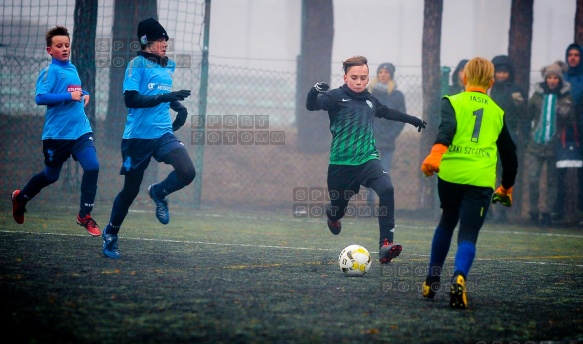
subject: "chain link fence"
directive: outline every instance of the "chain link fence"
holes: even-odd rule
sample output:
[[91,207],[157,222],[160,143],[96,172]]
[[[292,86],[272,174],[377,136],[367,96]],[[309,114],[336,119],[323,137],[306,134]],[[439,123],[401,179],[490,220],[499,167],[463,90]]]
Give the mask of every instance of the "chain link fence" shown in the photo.
[[[328,163],[328,146],[319,153],[302,153],[298,148],[296,120],[296,98],[305,99],[308,90],[296,90],[297,78],[296,73],[253,69],[209,64],[206,118],[199,116],[200,52],[191,46],[191,50],[175,51],[171,57],[188,57],[187,62],[179,63],[174,76],[174,89],[191,89],[194,94],[183,102],[189,112],[190,121],[175,134],[183,141],[197,168],[196,182],[171,196],[171,203],[187,206],[218,207],[230,209],[275,210],[302,217],[322,216],[323,207],[327,201],[326,178]],[[15,6],[4,6],[2,12],[2,41],[0,45],[0,154],[1,164],[0,193],[8,198],[12,191],[23,187],[30,177],[44,169],[41,136],[46,108],[35,104],[35,83],[40,70],[51,61],[44,48],[44,33],[57,19],[56,14],[48,18],[29,13],[27,18],[8,19]],[[111,144],[108,123],[115,116],[125,116],[125,112],[108,114],[111,68],[120,68],[99,42],[96,46],[97,64],[95,90],[90,90],[95,107],[94,135],[101,167],[96,204],[110,206],[123,184],[123,177],[118,174],[122,165],[119,143]],[[407,126],[398,139],[391,174],[395,188],[396,210],[415,212],[418,208],[420,182],[435,183],[435,178],[425,182],[420,176],[420,134],[411,126]],[[58,182],[46,188],[35,198],[35,202],[77,204],[82,168],[71,158],[65,165]],[[422,91],[420,75],[398,74],[395,81],[405,96],[408,113],[422,117]],[[134,203],[133,207],[151,203],[145,191],[149,184],[163,179],[171,171],[168,165],[151,163],[142,185],[143,190]],[[97,40],[110,39],[112,8],[100,3]],[[159,22],[169,23],[185,9],[171,1],[164,10],[159,10]],[[70,0],[61,5],[60,25],[67,25],[71,33],[74,1]],[[356,207],[366,205],[364,188],[353,203]],[[176,37],[175,46],[183,44],[188,33],[182,30]],[[342,85],[342,75],[332,75],[332,88]],[[320,134],[331,138],[328,127],[319,128]],[[195,202],[195,188],[200,188],[201,204]],[[328,116],[324,111],[309,114],[313,116]],[[175,26],[169,32],[179,31]]]

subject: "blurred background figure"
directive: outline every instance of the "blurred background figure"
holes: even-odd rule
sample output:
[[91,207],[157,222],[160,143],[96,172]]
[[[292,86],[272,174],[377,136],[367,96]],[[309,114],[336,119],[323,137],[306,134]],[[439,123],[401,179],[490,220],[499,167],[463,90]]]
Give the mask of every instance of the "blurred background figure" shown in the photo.
[[[583,149],[581,136],[583,132],[583,65],[581,62],[581,58],[583,49],[579,44],[573,43],[567,47],[565,54],[566,70],[563,74],[563,80],[571,84],[571,94],[573,98],[573,104],[575,108],[578,125],[577,129],[579,142],[579,151],[583,156]],[[577,207],[580,224],[583,224],[582,219],[583,221],[583,168],[578,168],[578,182],[577,195],[578,203]],[[562,195],[562,190],[559,189],[559,199]],[[560,207],[559,203],[556,207]]]
[[[397,85],[394,79],[396,67],[391,63],[387,62],[381,64],[377,69],[376,77],[371,80],[368,86],[368,90],[384,105],[394,108],[407,114],[404,94],[397,89]],[[376,141],[376,147],[380,154],[381,165],[390,173],[397,138],[405,126],[404,122],[393,121],[376,118],[374,125],[374,134]],[[367,201],[372,210],[374,208],[375,194],[371,189],[367,189]]]
[[[570,93],[570,84],[562,80],[563,70],[559,64],[554,63],[541,69],[544,81],[535,85],[534,92],[529,101],[528,112],[533,121],[531,136],[527,149],[527,162],[526,167],[528,176],[529,210],[531,224],[545,226],[551,225],[552,211],[556,202],[558,185],[556,162],[556,145],[562,141],[560,135],[560,123],[571,121],[576,117],[572,104],[572,97]],[[544,183],[541,179],[543,169],[546,165],[546,191],[541,193],[541,187]],[[539,197],[541,202],[539,207]]]
[[[515,83],[515,73],[514,66],[510,58],[506,55],[498,55],[492,59],[495,69],[495,81],[490,91],[490,96],[505,112],[504,116],[506,125],[511,136],[516,146],[519,166],[523,166],[525,151],[530,131],[530,121],[527,115],[527,103],[528,97],[527,92]],[[502,223],[508,221],[507,214],[512,211],[519,217],[521,212],[522,183],[523,169],[519,168],[515,190],[515,197],[512,208],[500,207],[493,208],[490,214],[493,221]],[[501,166],[498,162],[498,171],[497,175],[500,176]]]
[[465,89],[462,78],[464,68],[468,61],[467,59],[462,59],[458,64],[451,76],[451,80],[452,84],[449,87],[448,95],[453,95],[464,91]]

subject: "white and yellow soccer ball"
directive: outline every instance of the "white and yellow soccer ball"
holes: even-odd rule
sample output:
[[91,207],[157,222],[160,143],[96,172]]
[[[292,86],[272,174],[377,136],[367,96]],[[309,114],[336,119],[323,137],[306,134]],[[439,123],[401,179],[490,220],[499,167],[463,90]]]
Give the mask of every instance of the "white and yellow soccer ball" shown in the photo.
[[358,277],[362,276],[368,272],[370,268],[372,263],[370,254],[368,250],[364,247],[360,245],[354,244],[348,246],[342,250],[338,258],[338,261],[340,269],[345,275]]

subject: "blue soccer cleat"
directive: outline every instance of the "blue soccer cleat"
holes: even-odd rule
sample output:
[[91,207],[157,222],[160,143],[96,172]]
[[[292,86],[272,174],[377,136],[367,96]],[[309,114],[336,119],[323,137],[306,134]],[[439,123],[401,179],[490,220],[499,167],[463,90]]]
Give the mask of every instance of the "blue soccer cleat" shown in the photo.
[[120,257],[120,253],[118,247],[118,236],[114,234],[106,234],[107,226],[105,231],[104,229],[102,236],[103,240],[103,253],[106,257],[114,259],[119,259]]
[[153,184],[148,187],[148,193],[150,197],[154,202],[156,206],[156,216],[160,223],[164,224],[164,225],[168,224],[170,220],[170,216],[168,206],[168,198],[166,197],[162,199],[156,196],[153,188],[155,184]]

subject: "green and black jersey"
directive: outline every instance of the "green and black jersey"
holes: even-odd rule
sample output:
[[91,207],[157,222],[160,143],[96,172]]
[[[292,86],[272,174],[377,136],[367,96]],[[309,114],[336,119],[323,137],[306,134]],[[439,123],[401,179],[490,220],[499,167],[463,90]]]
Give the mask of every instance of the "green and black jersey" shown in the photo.
[[443,155],[438,176],[443,180],[453,183],[495,188],[496,178],[496,167],[498,156],[498,151],[500,147],[503,166],[507,176],[505,180],[513,185],[517,166],[515,150],[515,146],[506,128],[504,121],[504,111],[486,94],[479,92],[464,92],[451,96],[445,96],[442,102],[442,115],[439,132],[436,142],[448,146],[447,152]]
[[363,164],[370,160],[379,158],[379,154],[375,146],[373,126],[375,116],[402,122],[411,123],[418,118],[403,113],[395,109],[386,107],[366,90],[360,93],[352,92],[345,83],[339,88],[324,92],[319,94],[313,87],[308,95],[306,106],[309,111],[322,110],[328,111],[332,140],[330,154],[330,164],[337,165],[350,165],[354,166]]

